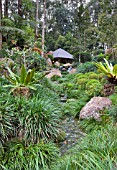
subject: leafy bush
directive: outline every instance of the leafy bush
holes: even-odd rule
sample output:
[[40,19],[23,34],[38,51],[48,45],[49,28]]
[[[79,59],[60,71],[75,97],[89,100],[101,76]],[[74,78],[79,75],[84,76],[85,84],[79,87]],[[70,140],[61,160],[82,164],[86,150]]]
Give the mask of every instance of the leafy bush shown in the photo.
[[87,79],[83,78],[81,79],[80,79],[77,81],[78,85],[78,89],[80,89],[84,90],[86,86],[86,83],[89,81]]
[[96,96],[100,95],[103,88],[102,84],[97,80],[95,79],[91,79],[91,80],[87,82],[86,87],[86,88],[85,92],[90,96]]
[[95,72],[96,70],[96,66],[92,63],[94,62],[86,62],[83,64],[78,65],[77,70],[78,73],[85,73],[93,71]]
[[26,59],[28,69],[36,68],[34,69],[37,71],[41,71],[45,69],[46,69],[46,59],[38,54],[37,52],[34,52],[30,54]]
[[56,146],[52,143],[45,143],[41,142],[38,144],[33,145],[31,144],[27,147],[22,143],[20,142],[12,141],[8,143],[7,144],[5,147],[5,151],[1,158],[0,162],[0,167],[4,169],[14,170],[18,169],[19,170],[26,170],[31,169],[29,170],[35,169],[33,170],[39,169],[46,168],[44,167],[49,167],[51,163],[55,161],[58,157],[59,156],[59,152]]

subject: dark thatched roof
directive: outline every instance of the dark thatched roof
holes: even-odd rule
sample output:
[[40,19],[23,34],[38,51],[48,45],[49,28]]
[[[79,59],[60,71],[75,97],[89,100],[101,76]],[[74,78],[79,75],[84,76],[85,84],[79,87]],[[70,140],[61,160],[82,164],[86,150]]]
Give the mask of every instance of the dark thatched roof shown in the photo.
[[53,54],[53,57],[56,58],[60,58],[73,59],[73,55],[72,55],[66,51],[60,48],[56,50],[55,50]]

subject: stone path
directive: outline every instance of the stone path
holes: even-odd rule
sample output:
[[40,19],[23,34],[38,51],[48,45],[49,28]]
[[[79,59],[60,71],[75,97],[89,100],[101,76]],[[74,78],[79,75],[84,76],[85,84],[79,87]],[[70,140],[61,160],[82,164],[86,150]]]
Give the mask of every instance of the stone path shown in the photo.
[[63,155],[70,149],[78,143],[80,138],[86,136],[86,135],[87,134],[83,133],[78,124],[78,120],[74,120],[76,119],[69,117],[71,118],[67,117],[66,119],[62,121],[61,125],[63,128],[62,130],[66,132],[66,137],[64,141],[62,142],[60,142],[60,147],[61,155]]

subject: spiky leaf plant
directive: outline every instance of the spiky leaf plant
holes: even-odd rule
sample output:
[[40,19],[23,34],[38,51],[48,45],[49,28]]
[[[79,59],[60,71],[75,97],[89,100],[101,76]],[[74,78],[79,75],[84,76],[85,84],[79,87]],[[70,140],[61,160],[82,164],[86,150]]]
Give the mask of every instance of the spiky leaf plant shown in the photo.
[[33,143],[33,144],[38,143],[39,143],[42,138],[48,141],[48,139],[56,138],[57,134],[58,134],[59,120],[59,112],[58,108],[54,107],[56,106],[52,104],[48,98],[48,100],[43,99],[38,97],[34,97],[34,98],[27,101],[24,101],[23,107],[21,106],[22,107],[19,119],[20,123],[20,137],[21,137],[25,140],[26,144]]
[[18,112],[15,109],[15,102],[12,96],[6,93],[5,94],[2,90],[0,98],[0,147],[3,147],[3,144],[7,141],[14,136],[15,128],[16,126],[17,128],[17,117],[15,116],[15,112]]
[[20,75],[18,75],[12,72],[12,71],[8,66],[7,69],[10,75],[8,75],[4,76],[8,79],[11,84],[10,85],[6,85],[6,87],[8,86],[13,88],[14,89],[18,88],[19,87],[27,87],[31,89],[35,90],[34,85],[33,87],[34,81],[34,69],[31,70],[30,68],[27,72],[25,67],[26,66],[22,65]]
[[117,84],[117,64],[114,65],[114,66],[110,63],[104,58],[105,63],[103,64],[102,62],[98,63],[95,63],[96,67],[108,77],[109,81],[115,84]]

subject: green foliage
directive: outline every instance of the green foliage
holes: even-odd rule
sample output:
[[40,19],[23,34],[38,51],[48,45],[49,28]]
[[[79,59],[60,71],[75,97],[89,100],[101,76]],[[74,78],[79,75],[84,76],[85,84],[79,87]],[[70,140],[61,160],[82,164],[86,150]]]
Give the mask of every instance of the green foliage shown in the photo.
[[[81,52],[77,54],[80,58],[82,64],[83,63],[91,61],[91,54],[87,52]],[[75,56],[75,58],[76,58],[76,57]],[[78,59],[77,60],[78,62]]]
[[77,90],[75,94],[69,94],[68,92],[68,97],[73,97],[69,99],[68,99],[66,103],[64,105],[62,109],[63,109],[62,114],[65,115],[72,115],[70,116],[77,117],[78,119],[79,115],[79,114],[81,110],[85,105],[89,99],[88,95],[87,95],[80,90]]
[[51,101],[50,103],[50,100],[44,99],[38,94],[38,96],[34,97],[31,99],[27,101],[23,100],[23,102],[21,106],[19,121],[20,123],[20,132],[23,132],[23,134],[22,138],[25,140],[26,144],[32,143],[34,144],[39,142],[42,138],[47,141],[49,139],[56,138],[58,131],[59,123],[58,125],[59,119],[59,111],[57,107],[56,109],[56,105],[53,105]]
[[108,58],[109,57],[104,54],[100,53],[99,55],[93,57],[92,61],[97,62],[102,62],[104,58]]
[[117,94],[115,94],[117,93],[113,94],[110,96],[109,97],[111,100],[113,105],[116,105],[117,103]]
[[117,81],[117,65],[116,63],[113,67],[111,63],[109,65],[109,63],[104,57],[105,62],[103,65],[102,62],[99,63],[95,63],[96,67],[100,69],[101,71],[102,72],[109,78],[110,82],[115,83],[116,85]]
[[34,69],[26,71],[26,69],[24,65],[22,65],[20,75],[18,75],[12,72],[10,68],[8,66],[7,69],[8,70],[10,75],[7,75],[5,76],[7,80],[8,79],[11,84],[9,85],[4,86],[6,87],[10,87],[14,88],[21,87],[29,87],[31,89],[35,90],[35,89],[32,84],[34,83],[34,78],[33,80],[34,76]]
[[10,115],[9,111],[12,111],[10,107],[11,106],[4,108],[6,107],[1,106],[0,109],[0,150],[3,146],[3,145],[8,139],[9,138],[13,136],[14,127],[13,126],[13,122],[15,121],[15,117],[11,114]]
[[78,89],[85,89],[85,86],[88,80],[88,76],[85,74],[80,73],[76,75],[74,79],[74,82],[77,86],[78,84]]
[[27,147],[22,143],[21,142],[11,141],[10,143],[9,141],[5,147],[5,151],[1,158],[0,162],[0,167],[4,169],[15,170],[18,168],[20,170],[25,169],[23,170],[34,169],[41,169],[47,167],[49,167],[51,163],[55,161],[58,157],[59,156],[59,152],[55,144],[51,143],[47,143],[41,142],[38,144],[33,145],[31,144]]
[[15,98],[6,91],[5,92],[4,88],[1,88],[0,103],[0,149],[2,148],[5,142],[9,140],[9,138],[13,137],[15,134],[16,129],[18,124],[18,120],[16,116],[15,115],[16,111],[17,112],[16,106],[16,102]]
[[54,81],[55,81],[59,80],[60,76],[56,75],[52,76],[51,80]]
[[89,79],[99,79],[99,75],[93,72],[89,74],[88,75]]
[[27,67],[30,69],[36,68],[34,69],[37,71],[42,71],[46,69],[46,59],[38,54],[37,52],[33,52],[29,54],[27,58],[26,56]]
[[79,78],[77,82],[78,86],[78,89],[80,89],[84,90],[86,86],[86,84],[88,80],[84,78],[80,79]]
[[76,147],[69,151],[67,155],[59,159],[55,165],[51,168],[52,170],[56,169],[57,170],[66,170],[64,169],[71,170],[75,170],[77,169],[82,170],[86,169],[89,170],[94,169],[99,170],[106,169],[110,170],[111,169],[116,169],[116,163],[117,159],[116,157],[117,143],[116,139],[117,135],[117,128],[111,125],[108,125],[108,126],[104,128],[102,126],[100,129],[96,130],[94,126],[93,132],[88,135],[82,140],[80,141]]
[[94,66],[93,62],[86,62],[83,64],[78,65],[77,70],[78,73],[85,73],[93,71],[96,71],[96,67]]
[[108,110],[110,111],[108,111],[110,116],[112,116],[112,117],[115,123],[116,121],[117,123],[117,104],[115,105],[114,105]]
[[103,88],[102,84],[97,80],[95,79],[91,79],[91,80],[87,82],[86,86],[86,90],[85,90],[88,95],[94,97],[92,96],[96,96],[100,95]]

